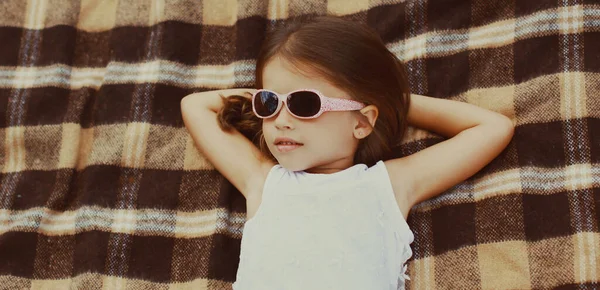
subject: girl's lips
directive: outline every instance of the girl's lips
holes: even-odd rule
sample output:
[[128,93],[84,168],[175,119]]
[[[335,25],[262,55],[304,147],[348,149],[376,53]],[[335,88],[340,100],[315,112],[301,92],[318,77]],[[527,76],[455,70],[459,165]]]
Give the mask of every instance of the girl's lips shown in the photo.
[[291,145],[285,144],[287,145],[281,144],[276,146],[278,150],[278,151],[283,153],[291,151],[296,149],[302,146],[301,144],[295,144]]

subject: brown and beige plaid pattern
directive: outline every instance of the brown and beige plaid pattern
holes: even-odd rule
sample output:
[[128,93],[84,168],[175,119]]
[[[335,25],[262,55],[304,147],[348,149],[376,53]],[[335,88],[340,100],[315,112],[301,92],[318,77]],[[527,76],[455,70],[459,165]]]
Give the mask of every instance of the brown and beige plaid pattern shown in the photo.
[[[335,14],[371,25],[382,37],[390,49],[406,62],[413,92],[472,103],[504,114],[515,120],[516,134],[508,149],[474,177],[413,209],[409,222],[415,233],[414,257],[409,264],[409,289],[542,289],[558,287],[584,289],[600,288],[600,4],[597,0],[473,1],[299,0],[121,1],[3,0],[0,6],[0,145],[0,289],[229,289],[235,277],[239,256],[241,232],[245,217],[245,199],[201,156],[183,125],[179,107],[181,98],[190,93],[209,89],[253,86],[253,62],[266,31],[292,17],[305,14]],[[398,156],[408,155],[444,139],[413,128],[396,149]]]

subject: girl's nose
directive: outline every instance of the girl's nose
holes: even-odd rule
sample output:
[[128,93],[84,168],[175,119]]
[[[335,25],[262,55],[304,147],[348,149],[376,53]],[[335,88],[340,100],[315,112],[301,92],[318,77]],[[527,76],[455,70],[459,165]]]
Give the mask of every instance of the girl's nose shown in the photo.
[[295,118],[289,113],[287,109],[284,105],[275,117],[274,123],[276,128],[281,130],[282,129],[292,129],[294,128],[293,123]]

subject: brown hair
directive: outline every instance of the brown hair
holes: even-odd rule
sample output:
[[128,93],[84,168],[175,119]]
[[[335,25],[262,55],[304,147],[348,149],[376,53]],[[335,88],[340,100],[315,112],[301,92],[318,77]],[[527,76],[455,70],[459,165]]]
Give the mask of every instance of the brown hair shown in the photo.
[[[385,45],[376,32],[365,25],[332,16],[321,16],[310,19],[303,18],[286,24],[283,28],[275,29],[265,40],[257,58],[255,79],[257,88],[262,88],[263,83],[262,74],[266,64],[274,57],[280,57],[305,72],[312,72],[322,77],[333,85],[348,92],[353,99],[377,107],[380,112],[372,133],[360,141],[354,159],[355,164],[362,163],[372,166],[378,161],[390,158],[392,153],[392,147],[403,138],[407,125],[406,119],[410,101],[410,93],[406,72],[403,64]],[[222,128],[236,128],[241,131],[250,129],[257,130],[247,134],[266,156],[273,158],[262,138],[262,120],[253,115],[249,99],[242,97],[224,98],[224,107],[219,113],[219,122]],[[233,117],[232,114],[243,117]]]

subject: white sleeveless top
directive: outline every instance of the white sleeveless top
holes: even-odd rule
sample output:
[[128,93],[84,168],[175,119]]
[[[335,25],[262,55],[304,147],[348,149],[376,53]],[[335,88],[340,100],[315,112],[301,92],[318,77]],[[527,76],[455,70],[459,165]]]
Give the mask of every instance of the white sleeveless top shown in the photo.
[[358,164],[339,172],[331,174],[312,174],[301,171],[289,171],[279,165],[273,166],[266,179],[261,204],[254,217],[245,223],[241,244],[240,261],[233,290],[318,290],[322,289],[367,290],[391,290],[404,289],[405,263],[412,255],[409,244],[413,242],[414,237],[398,207],[384,161],[380,161],[370,169],[364,164]]

